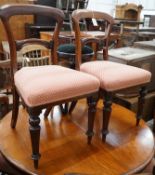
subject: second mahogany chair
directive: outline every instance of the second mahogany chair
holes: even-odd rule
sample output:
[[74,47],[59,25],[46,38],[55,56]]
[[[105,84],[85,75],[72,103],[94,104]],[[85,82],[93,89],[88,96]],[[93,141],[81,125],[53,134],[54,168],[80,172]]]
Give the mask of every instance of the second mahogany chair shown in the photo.
[[[76,65],[77,69],[92,75],[99,79],[100,83],[100,90],[99,94],[103,100],[104,105],[103,108],[103,116],[102,135],[102,139],[104,142],[108,133],[108,128],[111,111],[112,99],[115,93],[124,89],[126,89],[134,87],[140,87],[140,93],[138,103],[138,108],[136,116],[136,125],[138,125],[140,120],[142,117],[143,107],[144,101],[144,97],[146,93],[146,89],[145,86],[150,82],[151,78],[151,73],[148,71],[135,67],[117,63],[109,61],[93,61],[87,62],[82,64],[81,55],[81,51],[82,45],[80,39],[80,28],[79,24],[81,19],[86,18],[92,18],[96,17],[99,21],[100,17],[102,19],[107,18],[111,23],[115,23],[114,22],[113,18],[109,15],[105,13],[101,12],[95,12],[87,10],[75,10],[72,15],[73,27],[75,34],[75,43],[78,49],[77,48],[76,55]],[[108,39],[110,34],[111,26],[110,24],[109,26],[105,32],[105,37],[107,37],[106,43],[106,47],[108,44]],[[108,51],[107,49],[106,54],[108,57]]]
[[[52,106],[68,102],[75,99],[79,99],[84,97],[88,98],[88,129],[87,133],[88,137],[88,143],[90,143],[92,138],[93,132],[93,125],[95,110],[95,96],[98,91],[99,87],[99,80],[91,75],[67,68],[57,65],[38,66],[32,67],[24,67],[17,71],[17,51],[21,49],[24,45],[31,44],[39,44],[51,50],[51,61],[53,64],[57,64],[57,54],[58,38],[60,29],[62,25],[64,19],[64,15],[62,11],[58,9],[50,7],[45,6],[22,4],[14,4],[10,5],[5,5],[0,7],[0,17],[5,29],[7,36],[9,44],[10,49],[11,69],[12,75],[13,107],[11,123],[11,127],[15,129],[18,117],[19,101],[20,96],[29,115],[29,129],[31,138],[32,146],[32,158],[34,161],[34,167],[37,168],[40,156],[39,146],[40,140],[40,131],[41,129],[39,116],[43,109],[49,106]],[[56,25],[53,36],[50,42],[45,41],[40,39],[33,39],[21,40],[19,41],[14,38],[14,31],[11,31],[10,18],[16,15],[41,15],[52,18],[56,21]],[[22,132],[17,130],[16,128],[16,132]]]

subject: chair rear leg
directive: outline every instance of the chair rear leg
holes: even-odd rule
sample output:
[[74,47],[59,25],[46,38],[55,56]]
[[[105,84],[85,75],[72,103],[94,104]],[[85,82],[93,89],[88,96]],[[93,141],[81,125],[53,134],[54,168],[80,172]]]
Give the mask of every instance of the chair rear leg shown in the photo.
[[141,87],[139,91],[139,95],[140,95],[138,99],[138,107],[136,115],[136,126],[138,126],[141,118],[142,118],[143,114],[145,100],[145,96],[147,93],[146,87]]
[[39,160],[41,156],[39,152],[40,135],[40,131],[41,129],[39,123],[40,125],[40,120],[39,116],[41,112],[41,110],[38,110],[36,111],[32,109],[28,109],[29,114],[30,118],[29,121],[30,126],[29,129],[31,137],[32,151],[32,158],[34,161],[34,168],[36,168],[37,170],[38,166]]
[[91,141],[94,134],[93,130],[94,126],[94,122],[96,110],[97,98],[93,97],[89,97],[87,98],[88,108],[88,129],[86,133],[88,137],[87,142],[89,144],[91,144]]
[[44,113],[44,117],[47,118],[50,112],[52,112],[51,117],[53,117],[53,106],[48,106],[45,111]]
[[63,104],[59,105],[60,107],[60,111],[61,109],[62,114],[66,115],[68,112],[68,103],[65,103],[63,107]]
[[19,96],[15,88],[14,88],[12,92],[13,92],[13,103],[12,116],[11,123],[11,127],[14,128],[16,127],[17,120],[18,118],[19,104]]
[[112,100],[112,93],[110,92],[105,92],[104,98],[103,101],[104,101],[103,104],[104,104],[103,111],[103,118],[102,129],[101,134],[102,132],[102,141],[105,141],[106,139],[106,137],[109,131],[108,130],[109,122],[112,109],[111,110]]
[[69,109],[69,114],[71,114],[75,107],[78,101],[76,100],[77,101],[72,101]]

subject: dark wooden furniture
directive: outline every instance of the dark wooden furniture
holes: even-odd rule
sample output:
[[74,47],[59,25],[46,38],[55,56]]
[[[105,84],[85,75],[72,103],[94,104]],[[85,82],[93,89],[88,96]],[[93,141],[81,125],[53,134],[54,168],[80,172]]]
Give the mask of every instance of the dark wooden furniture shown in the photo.
[[1,94],[0,92],[0,119],[6,115],[9,110],[9,99],[7,95],[5,94]]
[[[42,16],[38,14],[36,15],[34,15],[33,22],[34,23],[25,23],[25,38],[38,38],[40,37],[39,33],[42,31],[52,31],[50,30],[54,31],[55,24],[55,20],[54,22],[53,18]],[[39,5],[44,5],[50,7],[56,7],[57,2],[55,1],[57,0],[36,0],[38,1],[33,1],[34,4]]]
[[[43,46],[51,50],[51,60],[53,64],[57,64],[57,52],[58,40],[59,32],[63,22],[64,16],[63,12],[58,9],[50,7],[34,5],[22,4],[11,4],[13,5],[0,6],[0,17],[6,31],[10,48],[11,67],[12,79],[13,103],[13,107],[11,123],[11,127],[12,129],[16,127],[18,117],[19,101],[19,97],[21,97],[29,116],[29,129],[31,138],[32,150],[32,158],[34,161],[34,167],[38,169],[38,164],[40,157],[39,142],[40,144],[40,120],[39,116],[44,108],[64,103],[72,100],[81,98],[86,97],[88,98],[89,111],[88,112],[88,129],[87,133],[88,137],[88,143],[90,143],[93,135],[93,125],[95,110],[95,101],[94,96],[97,92],[99,87],[99,81],[95,77],[73,70],[59,66],[53,65],[43,66],[29,67],[23,68],[17,71],[17,51],[21,49],[26,45],[31,44],[38,44]],[[56,21],[56,25],[54,34],[52,40],[49,42],[42,40],[38,39],[16,40],[14,37],[13,32],[9,23],[10,17],[17,15],[37,15],[37,14],[45,16],[52,18]],[[30,145],[30,139],[26,139],[28,143],[25,145]],[[23,133],[22,127],[19,131],[19,133]],[[13,133],[15,131],[11,130],[9,131]],[[28,155],[30,151],[29,149]]]
[[[10,162],[9,167],[5,165],[3,169],[9,173],[16,175],[42,174],[51,175],[62,175],[72,173],[76,173],[90,175],[98,173],[98,175],[115,175],[140,173],[149,163],[154,156],[154,138],[152,132],[143,120],[140,123],[139,127],[132,127],[135,123],[135,113],[132,112],[114,103],[112,107],[113,109],[109,130],[110,128],[110,133],[107,137],[107,142],[102,144],[100,137],[100,132],[102,120],[102,100],[98,102],[95,120],[95,133],[92,145],[90,146],[85,143],[85,137],[84,133],[87,129],[87,111],[88,109],[85,100],[80,100],[72,114],[62,115],[61,114],[58,108],[55,108],[53,118],[44,119],[43,116],[40,124],[42,129],[40,137],[40,148],[42,156],[39,169],[35,170],[30,159],[29,154],[31,149],[28,130],[29,126],[27,121],[28,117],[27,112],[21,107],[19,111],[20,116],[16,130],[13,130],[9,127],[10,123],[11,112],[1,120],[0,125],[0,138],[4,140],[0,145],[0,149],[5,158]],[[13,147],[10,143],[14,143]],[[13,169],[9,169],[10,165]]]
[[108,133],[108,128],[109,120],[110,120],[112,100],[115,93],[124,89],[132,88],[135,87],[140,86],[138,105],[138,110],[136,116],[136,125],[139,125],[140,120],[142,117],[144,99],[146,92],[145,86],[150,82],[151,77],[151,73],[148,71],[134,67],[108,61],[93,61],[85,63],[82,64],[81,53],[82,45],[80,35],[81,30],[79,26],[79,23],[81,19],[86,18],[96,18],[94,17],[106,19],[107,23],[106,23],[108,27],[107,28],[104,39],[105,39],[105,46],[103,54],[103,59],[105,54],[106,55],[108,56],[108,48],[107,50],[109,38],[112,25],[114,23],[114,19],[109,15],[105,13],[88,11],[86,10],[77,10],[72,13],[73,28],[75,32],[75,43],[77,48],[76,55],[76,67],[77,69],[92,75],[96,77],[100,80],[100,94],[104,104],[103,111],[103,116],[102,135],[102,139],[104,142]]
[[7,91],[11,89],[11,73],[10,64],[10,60],[8,54],[6,52],[0,51],[0,90],[5,90]]
[[8,59],[8,54],[3,51],[0,51],[0,118],[2,118],[9,110],[9,99],[7,95],[5,94],[9,94],[8,93],[11,89],[11,74],[10,63],[10,59]]
[[40,36],[40,32],[43,31],[51,31],[52,30],[53,31],[55,27],[56,26],[43,26],[31,24],[26,23],[25,26],[25,38],[39,38]]

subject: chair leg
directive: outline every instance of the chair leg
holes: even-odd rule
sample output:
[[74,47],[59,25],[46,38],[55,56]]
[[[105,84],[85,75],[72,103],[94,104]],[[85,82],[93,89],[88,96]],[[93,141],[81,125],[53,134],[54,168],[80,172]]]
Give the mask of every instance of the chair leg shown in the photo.
[[44,115],[45,118],[47,118],[50,112],[52,112],[51,118],[53,115],[53,111],[52,113],[53,110],[53,106],[50,106],[46,108]]
[[141,87],[139,91],[139,95],[140,95],[138,99],[138,107],[136,117],[136,126],[138,126],[141,118],[142,118],[144,106],[145,100],[145,96],[147,93],[146,87]]
[[63,108],[63,104],[60,105],[60,109],[61,111],[64,115],[68,113],[68,103],[65,103]]
[[41,129],[39,123],[40,125],[40,120],[39,115],[41,112],[41,110],[36,111],[31,109],[28,109],[28,110],[30,117],[29,122],[30,126],[29,129],[31,137],[32,151],[32,158],[34,161],[34,168],[36,168],[37,170],[38,166],[39,160],[41,156],[39,152],[40,135],[40,131]]
[[109,131],[108,130],[109,122],[112,109],[111,110],[112,100],[112,93],[110,92],[105,92],[104,98],[103,101],[104,101],[103,104],[104,102],[103,113],[103,118],[102,129],[101,134],[102,132],[102,141],[104,142],[106,139],[106,135],[107,135]]
[[17,120],[18,118],[19,104],[19,96],[15,88],[13,90],[13,103],[12,116],[11,123],[11,127],[14,128],[16,127]]
[[75,107],[78,101],[72,101],[69,109],[69,114],[71,114]]
[[86,133],[88,137],[87,143],[90,144],[91,144],[91,141],[94,134],[93,130],[94,126],[94,122],[96,110],[97,99],[94,97],[89,97],[88,99],[87,97],[88,109],[88,129]]

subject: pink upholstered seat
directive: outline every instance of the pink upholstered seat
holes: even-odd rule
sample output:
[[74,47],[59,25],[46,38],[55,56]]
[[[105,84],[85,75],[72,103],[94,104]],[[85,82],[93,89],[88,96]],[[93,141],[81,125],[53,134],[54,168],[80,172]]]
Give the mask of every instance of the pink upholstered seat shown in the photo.
[[[88,93],[96,92],[99,88],[99,84],[100,86],[99,80],[95,77],[91,75],[77,71],[62,67],[63,66],[48,65],[50,66],[29,67],[25,67],[15,73],[15,84],[22,97],[28,106],[32,107],[37,106],[67,99],[85,94],[90,94]],[[25,82],[30,82],[28,83]]]
[[96,77],[100,80],[100,86],[101,88],[106,90],[107,91],[114,91],[118,90],[135,86],[139,85],[144,84],[150,81],[151,77],[151,73],[148,71],[135,67],[127,65],[116,63],[108,61],[95,61],[92,63],[93,62],[88,62],[81,65],[80,70],[84,72],[88,73]]

